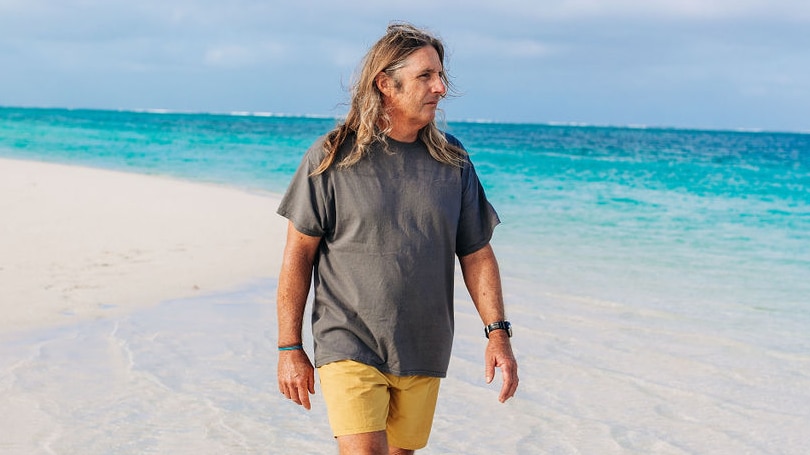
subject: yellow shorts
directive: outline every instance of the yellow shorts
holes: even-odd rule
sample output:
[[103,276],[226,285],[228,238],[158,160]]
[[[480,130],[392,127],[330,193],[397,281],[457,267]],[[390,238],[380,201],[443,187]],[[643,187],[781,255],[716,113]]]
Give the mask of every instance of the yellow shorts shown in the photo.
[[440,379],[435,377],[419,376],[397,376],[381,372],[375,368],[355,361],[345,360],[327,364],[318,368],[321,388],[326,405],[329,419],[335,437],[340,436],[386,430],[389,446],[412,450],[421,449],[427,445],[438,395]]

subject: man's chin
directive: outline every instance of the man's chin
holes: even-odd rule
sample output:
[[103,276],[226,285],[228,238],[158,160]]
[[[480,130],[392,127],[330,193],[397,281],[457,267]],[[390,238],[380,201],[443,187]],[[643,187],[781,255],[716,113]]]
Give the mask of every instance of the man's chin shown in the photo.
[[425,116],[427,123],[433,122],[435,119],[436,115],[437,107],[434,105],[428,114]]

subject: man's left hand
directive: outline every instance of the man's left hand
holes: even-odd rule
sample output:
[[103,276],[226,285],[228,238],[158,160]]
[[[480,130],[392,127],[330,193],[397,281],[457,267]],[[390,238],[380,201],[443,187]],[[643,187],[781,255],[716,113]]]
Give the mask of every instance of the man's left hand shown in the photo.
[[495,377],[495,368],[500,368],[503,376],[503,382],[499,397],[499,401],[502,403],[514,396],[519,382],[517,371],[517,363],[512,350],[509,338],[503,330],[491,332],[485,354],[485,374],[487,384],[491,383]]

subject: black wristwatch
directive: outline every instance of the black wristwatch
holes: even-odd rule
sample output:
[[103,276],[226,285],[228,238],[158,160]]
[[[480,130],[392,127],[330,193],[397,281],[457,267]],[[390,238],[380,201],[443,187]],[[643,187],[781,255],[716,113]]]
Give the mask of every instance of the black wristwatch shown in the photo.
[[484,328],[485,336],[489,339],[489,335],[492,331],[501,329],[507,332],[508,337],[512,338],[512,334],[511,323],[508,321],[499,321],[488,325]]

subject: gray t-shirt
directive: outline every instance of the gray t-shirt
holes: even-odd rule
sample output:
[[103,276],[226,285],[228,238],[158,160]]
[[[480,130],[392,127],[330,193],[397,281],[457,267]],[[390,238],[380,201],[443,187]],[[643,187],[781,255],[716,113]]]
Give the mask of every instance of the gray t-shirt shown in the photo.
[[[315,347],[315,366],[341,360],[355,360],[399,376],[416,375],[444,377],[449,363],[453,334],[453,286],[455,258],[477,251],[489,242],[499,219],[486,197],[470,160],[461,168],[443,164],[431,158],[423,142],[403,143],[389,139],[389,152],[377,143],[361,161],[347,168],[333,166],[323,174],[310,176],[324,155],[321,138],[308,150],[279,206],[278,213],[291,221],[299,232],[322,237],[314,268],[314,298],[312,324]],[[352,148],[352,135],[338,151],[336,163]],[[448,135],[448,140],[461,146],[456,139]]]

